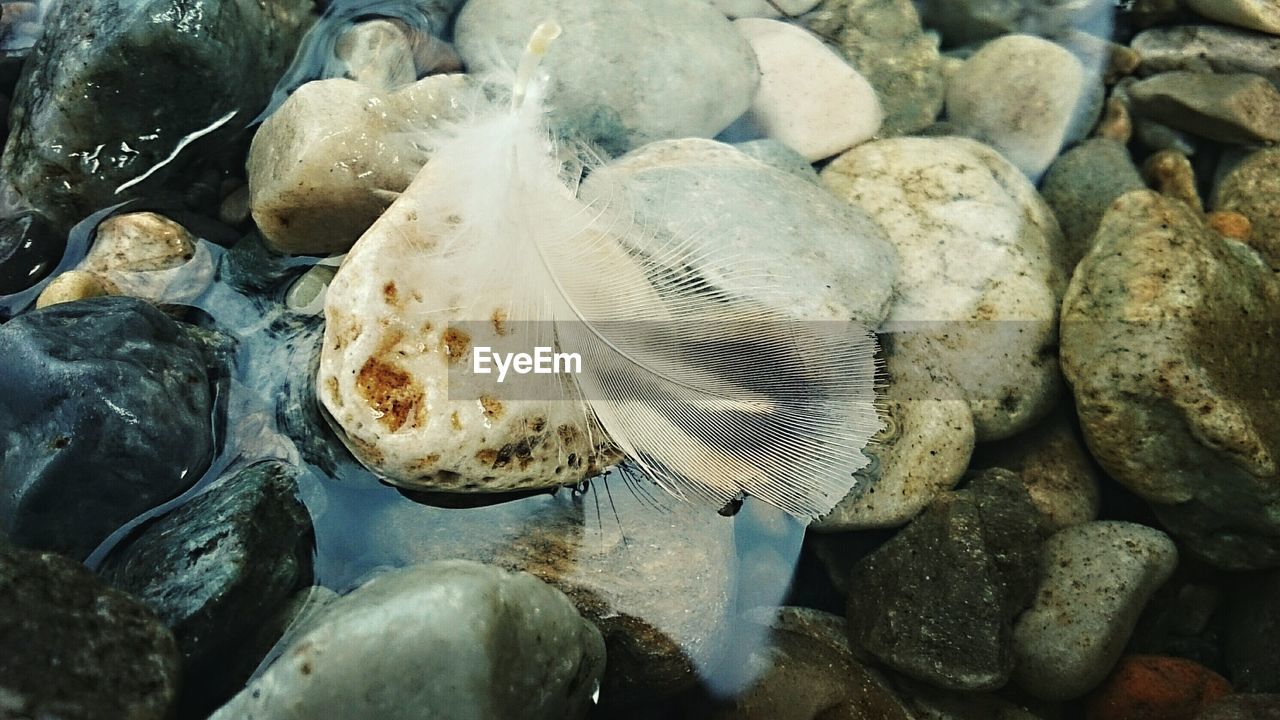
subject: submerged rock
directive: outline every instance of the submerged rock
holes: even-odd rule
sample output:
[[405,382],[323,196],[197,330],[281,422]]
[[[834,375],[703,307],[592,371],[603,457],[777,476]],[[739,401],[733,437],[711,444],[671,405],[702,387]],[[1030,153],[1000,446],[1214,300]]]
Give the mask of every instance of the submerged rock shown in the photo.
[[0,714],[14,718],[129,718],[133,720],[164,720],[173,716],[180,680],[180,657],[172,634],[143,603],[104,584],[80,564],[50,552],[32,552],[11,547],[0,541],[0,647]]
[[110,297],[64,304],[24,314],[0,327],[0,345],[7,349],[5,372],[0,375],[0,434],[8,439],[0,455],[0,526],[16,544],[50,549],[83,559],[111,532],[140,513],[174,497],[198,481],[213,453],[211,370],[197,342],[180,325],[146,303],[132,298]]
[[1155,28],[1142,32],[1133,39],[1130,46],[1141,55],[1140,72],[1150,74],[1179,70],[1227,74],[1251,73],[1263,76],[1280,88],[1280,38],[1216,25],[1179,25],[1181,26]]
[[658,139],[689,137],[713,137],[746,111],[759,83],[759,71],[751,47],[721,12],[702,0],[650,0],[642,5],[608,0],[532,0],[515,4],[500,0],[470,0],[458,16],[455,30],[458,50],[472,73],[514,67],[537,23],[552,17],[563,27],[563,35],[551,46],[542,65],[551,80],[548,101],[552,126],[560,132],[599,143],[608,152],[617,154]]
[[920,516],[881,547],[855,565],[849,584],[848,620],[851,642],[897,671],[939,687],[961,690],[991,690],[1005,685],[1014,669],[1012,621],[1032,600],[1039,576],[1038,553],[1042,539],[1039,515],[1017,478],[996,472],[976,479],[965,489],[941,494]]
[[958,132],[991,145],[1031,178],[1036,179],[1043,173],[1064,146],[1084,136],[1099,116],[1104,93],[1102,83],[1069,51],[1049,41],[1027,35],[1009,35],[989,42],[965,61],[950,79],[947,92],[947,116]]
[[0,219],[0,295],[14,294],[27,289],[46,277],[57,267],[65,249],[67,239],[40,214],[32,211],[27,211],[8,218]]
[[1185,0],[1186,4],[1194,11],[1206,17],[1235,26],[1256,30],[1280,36],[1280,7],[1268,0]]
[[1236,689],[1242,692],[1280,693],[1280,676],[1275,671],[1280,665],[1280,570],[1273,570],[1259,576],[1246,576],[1239,579],[1240,585],[1231,593],[1224,613],[1226,626],[1223,641],[1223,653],[1228,672]]
[[1124,142],[1106,138],[1095,138],[1080,144],[1058,157],[1049,168],[1043,180],[1041,192],[1047,204],[1053,209],[1064,235],[1067,267],[1074,268],[1089,250],[1101,219],[1114,200],[1129,191],[1144,189],[1144,184]]
[[1280,193],[1280,149],[1270,148],[1253,152],[1223,178],[1218,185],[1212,199],[1213,210],[1238,212],[1248,219],[1250,227],[1248,244],[1257,250],[1274,270],[1280,270],[1280,203],[1275,202]]
[[[27,63],[15,96],[11,131],[0,171],[26,201],[65,228],[94,211],[137,193],[161,187],[174,168],[172,164],[157,171],[131,193],[117,194],[117,188],[149,172],[187,142],[188,136],[224,121],[222,137],[247,125],[261,109],[290,60],[310,16],[310,0],[194,0],[96,0],[57,4],[46,19],[45,31]],[[231,68],[253,68],[252,72],[233,72]]]
[[1018,618],[1013,632],[1016,660],[1015,682],[1036,697],[1057,702],[1079,697],[1101,683],[1121,654],[1143,608],[1157,588],[1169,578],[1177,563],[1177,551],[1171,540],[1160,531],[1131,523],[1104,521],[1076,525],[1054,534],[1045,544],[1041,562],[1042,578],[1038,594],[1028,610]]
[[1122,659],[1109,679],[1088,701],[1086,716],[1092,720],[1143,720],[1151,718],[1201,718],[1200,712],[1232,692],[1232,687],[1225,679],[1207,668],[1185,658],[1152,656],[1129,656]]
[[253,465],[226,477],[178,509],[158,519],[113,552],[99,571],[115,586],[140,598],[175,632],[184,662],[184,704],[218,704],[243,683],[268,647],[254,646],[259,628],[281,610],[296,590],[310,582],[312,548],[309,517],[296,494],[295,470],[277,460]]
[[1244,569],[1280,566],[1280,527],[1275,490],[1280,481],[1280,415],[1278,409],[1280,287],[1272,271],[1251,248],[1207,229],[1201,217],[1181,202],[1146,190],[1122,195],[1103,218],[1094,247],[1077,268],[1063,306],[1061,367],[1071,384],[1085,437],[1093,454],[1111,476],[1151,503],[1164,526],[1193,552],[1224,568]]
[[884,111],[882,134],[886,136],[907,135],[933,124],[943,106],[945,87],[937,36],[923,31],[915,6],[908,0],[826,0],[802,21],[813,32],[837,45],[845,57],[875,89]]
[[211,717],[218,719],[303,720],[318,717],[375,717],[392,720],[424,717],[468,719],[584,717],[605,665],[604,645],[598,631],[580,617],[564,595],[533,577],[467,561],[428,563],[383,575],[329,605],[262,675]]
[[1132,109],[1137,114],[1189,133],[1228,144],[1253,144],[1280,140],[1280,91],[1262,76],[1246,73],[1224,75],[1189,72],[1167,72],[1139,81],[1128,88]]
[[907,361],[923,364],[936,374],[954,379],[971,406],[978,441],[1005,438],[1031,426],[1052,407],[1060,384],[1055,353],[1057,307],[1065,281],[1062,237],[1052,213],[1024,175],[991,148],[971,140],[949,137],[927,138],[910,137],[868,142],[840,156],[821,172],[822,180],[833,192],[869,213],[884,229],[902,261],[894,303],[884,328],[894,333],[895,350]]

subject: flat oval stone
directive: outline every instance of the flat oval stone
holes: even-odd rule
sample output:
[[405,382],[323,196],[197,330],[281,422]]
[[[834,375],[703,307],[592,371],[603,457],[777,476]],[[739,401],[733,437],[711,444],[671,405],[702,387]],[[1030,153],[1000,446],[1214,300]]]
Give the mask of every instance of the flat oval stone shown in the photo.
[[[551,46],[541,66],[553,83],[548,96],[552,125],[563,133],[597,141],[606,151],[618,154],[652,141],[668,138],[715,136],[746,111],[759,83],[759,71],[751,47],[721,12],[702,0],[649,0],[642,4],[597,0],[532,0],[516,3],[499,0],[473,0],[465,5],[455,24],[457,47],[471,73],[514,67],[537,23],[552,17],[563,27],[563,33]],[[494,50],[501,56],[495,65]]]

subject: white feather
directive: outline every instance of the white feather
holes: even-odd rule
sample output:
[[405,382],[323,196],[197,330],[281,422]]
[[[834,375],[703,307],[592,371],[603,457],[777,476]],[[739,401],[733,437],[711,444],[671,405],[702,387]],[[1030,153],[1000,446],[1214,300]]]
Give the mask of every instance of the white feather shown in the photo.
[[559,29],[545,22],[536,32],[517,72],[510,104],[480,100],[473,118],[427,140],[432,160],[398,202],[415,204],[413,236],[422,238],[420,263],[445,263],[476,283],[466,296],[505,301],[512,322],[524,322],[522,338],[553,343],[562,351],[582,354],[574,401],[581,404],[582,431],[590,432],[593,416],[609,437],[648,477],[678,497],[694,496],[721,506],[748,493],[805,520],[825,514],[853,488],[855,472],[868,462],[861,451],[880,426],[874,405],[874,336],[841,323],[809,324],[785,317],[746,297],[730,295],[702,281],[702,275],[741,276],[752,271],[676,236],[656,244],[626,206],[623,186],[593,204],[579,201],[544,123],[543,100],[547,80],[537,77],[537,61]]

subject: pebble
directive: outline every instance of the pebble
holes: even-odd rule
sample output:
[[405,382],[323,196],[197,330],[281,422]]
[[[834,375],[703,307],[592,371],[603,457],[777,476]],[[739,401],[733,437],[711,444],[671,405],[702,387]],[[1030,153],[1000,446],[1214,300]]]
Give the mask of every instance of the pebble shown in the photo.
[[1100,503],[1100,479],[1081,437],[1074,413],[1069,407],[1060,407],[1034,427],[1012,438],[979,446],[975,452],[972,464],[973,468],[1003,468],[1018,474],[1032,500],[1047,522],[1047,526],[1054,531],[1097,519]]
[[66,239],[39,212],[27,211],[0,220],[0,295],[14,294],[28,289],[49,275],[58,265],[65,249]]
[[748,18],[735,21],[734,26],[747,39],[756,55],[761,75],[759,88],[742,122],[794,149],[811,162],[830,157],[873,137],[880,129],[883,113],[875,90],[857,71],[810,33],[795,25],[770,19]]
[[900,526],[912,519],[939,494],[954,487],[964,475],[974,448],[974,429],[972,413],[962,391],[954,382],[914,363],[895,352],[893,342],[885,344],[887,382],[881,387],[880,398],[884,428],[864,451],[873,461],[859,472],[862,482],[829,513],[813,523],[809,528],[819,532],[836,532]]
[[280,461],[266,461],[227,475],[197,497],[152,523],[113,552],[98,571],[114,586],[137,597],[153,610],[176,635],[184,666],[183,705],[195,705],[206,714],[241,687],[270,646],[262,647],[255,636],[260,627],[283,608],[297,590],[311,582],[311,522],[297,495],[296,470]]
[[182,326],[143,301],[124,297],[106,297],[61,304],[21,315],[0,327],[0,346],[6,348],[6,371],[0,375],[0,434],[8,439],[0,457],[0,511],[6,533],[15,544],[57,551],[82,560],[110,533],[140,513],[180,494],[198,480],[213,454],[212,397],[209,362],[197,343]]
[[1037,702],[1024,697],[1012,699],[996,693],[977,693],[946,690],[896,675],[891,682],[913,711],[915,720],[1060,720],[1062,714],[1039,707]]
[[1194,720],[1280,720],[1280,694],[1233,694],[1225,697],[1211,704],[1196,716]]
[[1081,29],[1101,35],[1108,34],[1112,26],[1113,5],[1106,2],[1084,2],[1062,3],[1055,0],[967,0],[963,2],[952,0],[924,0],[921,4],[921,14],[926,26],[939,30],[947,47],[956,47],[974,45],[999,36],[1020,32],[1048,36],[1055,36],[1072,29]]
[[1014,669],[1012,621],[1033,598],[1038,577],[1038,552],[1042,540],[1039,514],[1018,479],[999,473],[977,478],[965,489],[943,493],[913,522],[853,567],[847,613],[851,643],[898,672],[943,688],[972,691],[998,689],[1008,681]]
[[39,309],[62,303],[97,297],[123,295],[122,291],[107,279],[95,273],[81,270],[70,270],[55,277],[41,292],[36,300],[35,307]]
[[1069,527],[1051,536],[1044,546],[1041,561],[1042,580],[1034,601],[1014,626],[1015,682],[1033,696],[1054,702],[1080,697],[1102,682],[1120,656],[1142,610],[1156,589],[1169,578],[1178,561],[1177,549],[1165,533],[1140,525],[1115,521],[1095,521]]
[[815,184],[819,183],[818,174],[813,165],[797,152],[777,140],[765,138],[732,144],[735,148],[750,157],[766,165],[789,173]]
[[[116,194],[119,187],[144,175],[171,155],[187,136],[226,118],[226,126],[215,135],[225,142],[203,142],[204,154],[224,146],[235,130],[246,127],[268,99],[275,84],[288,65],[310,18],[311,3],[304,0],[282,0],[269,7],[254,0],[234,0],[204,6],[177,0],[149,0],[127,3],[116,0],[56,4],[44,18],[45,30],[31,55],[12,102],[11,128],[0,171],[23,198],[63,230],[93,212],[134,195],[152,193],[166,186],[176,165],[164,166],[126,194]],[[174,92],[180,86],[191,95],[175,103]],[[253,73],[228,73],[224,68],[253,67]]]
[[1162,523],[1192,551],[1222,568],[1246,569],[1280,565],[1280,534],[1274,500],[1265,488],[1276,481],[1280,421],[1274,396],[1278,382],[1274,323],[1266,319],[1280,317],[1280,288],[1270,268],[1248,246],[1220,237],[1187,205],[1148,190],[1123,195],[1104,216],[1094,247],[1077,268],[1063,304],[1061,355],[1063,371],[1072,387],[1082,427],[1092,453],[1109,475],[1152,504]]
[[[687,139],[651,143],[596,171],[581,187],[580,196],[586,203],[619,191],[649,227],[688,238],[693,247],[724,253],[751,270],[734,273],[718,268],[699,268],[709,282],[725,290],[753,296],[792,317],[804,320],[856,321],[874,329],[887,316],[898,272],[898,255],[880,227],[866,212],[835,199],[820,185],[757,161],[731,146],[709,140]],[[655,246],[670,235],[651,232]],[[762,295],[760,285],[767,283],[769,292]]]
[[470,0],[456,19],[455,34],[458,50],[471,73],[493,71],[495,46],[505,67],[514,67],[537,23],[554,16],[564,31],[548,52],[541,66],[552,81],[547,100],[552,125],[562,134],[598,143],[608,153],[616,155],[657,139],[716,136],[749,108],[761,76],[751,47],[723,14],[703,0],[651,0],[642,6],[610,0],[534,0],[514,4],[499,0]]
[[945,89],[937,35],[924,32],[914,4],[909,0],[826,0],[801,21],[813,32],[836,45],[844,56],[875,89],[884,112],[881,136],[893,136],[912,134],[932,124],[942,109]]
[[1136,114],[1201,137],[1229,144],[1253,144],[1280,140],[1280,91],[1264,77],[1250,73],[1218,74],[1176,71],[1159,74],[1135,83],[1128,88],[1132,111]]
[[1143,118],[1136,118],[1134,122],[1134,137],[1150,151],[1171,150],[1190,156],[1195,154],[1201,147],[1202,141],[1189,134],[1160,123]]
[[[370,538],[391,553],[380,562],[398,564],[459,557],[531,574],[564,592],[582,615],[598,627],[608,649],[608,661],[601,687],[601,701],[618,708],[692,689],[706,673],[727,659],[738,599],[739,564],[734,545],[739,523],[707,513],[706,509],[665,498],[650,486],[627,487],[615,476],[593,481],[584,498],[561,492],[493,506],[480,516],[427,527],[413,505],[380,514],[367,530]],[[514,528],[495,544],[490,538],[494,528]]]
[[531,576],[464,560],[423,564],[379,576],[327,607],[264,673],[211,717],[217,720],[248,718],[255,720],[309,719],[319,717],[375,717],[391,720],[429,717],[445,719],[584,718],[604,668],[605,650],[599,631],[581,618],[562,593]]
[[1104,105],[1103,114],[1094,132],[1095,137],[1110,140],[1124,145],[1128,143],[1133,135],[1133,123],[1126,102],[1117,97],[1111,96]]
[[1184,658],[1152,656],[1126,656],[1117,666],[1107,681],[1089,701],[1086,716],[1089,720],[1192,720],[1200,716],[1199,712],[1233,691],[1228,681],[1205,667]]
[[1273,570],[1264,574],[1243,578],[1241,584],[1230,593],[1224,614],[1223,653],[1228,673],[1236,689],[1242,692],[1267,693],[1280,693],[1280,675],[1275,671],[1280,665],[1280,571]]
[[850,720],[913,720],[913,716],[875,673],[861,665],[854,657],[843,634],[844,620],[837,616],[806,608],[761,608],[741,621],[767,627],[765,643],[736,660],[749,668],[762,670],[749,686],[720,707],[712,709],[704,716],[718,720],[821,720],[827,718],[846,718]]
[[108,586],[78,563],[53,553],[17,549],[0,542],[0,647],[0,714],[10,718],[129,718],[133,720],[164,720],[173,716],[181,678],[179,653],[171,633],[142,602]]
[[413,51],[409,38],[399,25],[389,20],[378,19],[359,22],[347,29],[338,39],[335,46],[336,57],[346,64],[346,77],[371,87],[390,90],[412,83],[418,78]]
[[[1206,217],[1206,221],[1210,227],[1223,236],[1247,243],[1250,239],[1252,231],[1252,225],[1248,218],[1242,214],[1232,211],[1212,211]],[[1253,246],[1261,252],[1264,248]]]
[[1143,164],[1143,174],[1149,186],[1162,194],[1182,202],[1199,213],[1203,213],[1203,204],[1197,189],[1195,173],[1190,160],[1187,156],[1175,150],[1161,150],[1149,156]]
[[196,240],[186,228],[170,219],[151,212],[139,212],[113,216],[103,221],[97,228],[93,245],[81,266],[82,269],[103,274],[119,271],[139,272],[171,269],[189,262],[195,254]]
[[1074,268],[1091,248],[1094,235],[1103,216],[1114,200],[1127,192],[1146,187],[1123,141],[1105,138],[1093,138],[1082,143],[1064,153],[1056,159],[1045,174],[1040,191],[1045,201],[1055,214],[1064,236],[1067,267]]
[[1139,33],[1131,42],[1131,48],[1141,56],[1140,72],[1147,75],[1179,70],[1227,74],[1250,73],[1266,77],[1273,85],[1280,86],[1280,38],[1216,25],[1181,25],[1172,27],[1153,28]]
[[977,440],[986,441],[1010,436],[1031,426],[1054,405],[1060,381],[1052,347],[1056,344],[1055,319],[1064,281],[1063,239],[1053,214],[1027,179],[993,149],[971,140],[951,137],[911,138],[870,141],[840,156],[821,172],[822,181],[838,196],[867,211],[882,226],[902,259],[895,297],[885,328],[892,331],[905,359],[924,364],[939,377],[951,377],[963,390],[972,410]]
[[959,133],[987,143],[999,151],[1030,178],[1039,178],[1064,146],[1085,136],[1093,126],[1099,114],[1104,94],[1102,84],[1067,50],[1049,41],[1027,35],[1008,35],[987,43],[966,61],[949,83],[946,104],[948,117]]
[[457,116],[458,102],[468,84],[464,75],[430,76],[391,95],[352,80],[338,78],[309,82],[300,87],[262,124],[253,139],[247,163],[250,204],[254,221],[271,250],[292,254],[327,254],[346,251],[404,190],[427,160],[426,154],[412,142],[411,128],[436,125]]
[[1192,10],[1205,17],[1231,25],[1280,36],[1280,8],[1271,0],[1185,0],[1186,5]]
[[1274,200],[1280,193],[1280,149],[1261,149],[1249,155],[1220,181],[1213,193],[1211,206],[1214,210],[1239,213],[1248,219],[1250,227],[1249,244],[1259,252],[1274,270],[1280,270],[1280,206]]

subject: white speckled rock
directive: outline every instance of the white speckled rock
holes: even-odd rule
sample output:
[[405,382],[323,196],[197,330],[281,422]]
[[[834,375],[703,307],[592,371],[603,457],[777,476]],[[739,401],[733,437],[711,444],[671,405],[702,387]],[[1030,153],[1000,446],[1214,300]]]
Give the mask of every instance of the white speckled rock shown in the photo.
[[599,632],[581,617],[563,594],[532,576],[467,561],[445,561],[417,566],[380,576],[323,609],[310,627],[258,678],[212,716],[221,720],[308,720],[321,717],[375,717],[385,720],[420,718],[483,720],[506,718],[584,718],[603,670],[605,647]]
[[792,18],[804,14],[819,4],[821,0],[775,0],[771,3],[764,0],[711,0],[712,4],[730,18],[775,18],[783,16],[779,10]]
[[411,129],[425,127],[454,116],[467,81],[463,75],[429,76],[390,95],[364,84],[343,78],[310,82],[297,89],[281,107],[261,125],[254,137],[247,163],[252,215],[268,246],[282,253],[325,254],[347,250],[408,184],[426,161],[426,155],[412,143]]
[[[881,229],[864,213],[841,202],[817,184],[795,174],[763,164],[731,146],[710,140],[690,139],[651,143],[595,172],[582,187],[581,195],[586,201],[612,191],[612,178],[625,178],[629,198],[640,216],[661,230],[688,236],[691,241],[721,250],[769,276],[769,292],[760,299],[796,318],[807,320],[861,321],[874,328],[886,315],[897,275],[897,256]],[[758,279],[750,286],[708,271],[706,280],[726,289],[754,295],[760,291]]]
[[884,115],[874,89],[856,70],[809,32],[795,25],[770,19],[748,18],[735,21],[734,25],[750,43],[756,55],[761,73],[760,87],[744,121],[767,136],[783,142],[812,162],[834,155],[869,139],[879,131]]
[[1065,283],[1060,254],[1063,241],[1055,218],[1028,180],[1004,158],[985,145],[964,138],[895,138],[866,143],[840,156],[823,170],[821,178],[834,193],[869,212],[885,230],[901,256],[901,274],[893,307],[885,327],[895,333],[893,340],[905,361],[920,363],[957,381],[971,407],[978,441],[1004,438],[1030,426],[1051,408],[1061,386],[1055,352],[1057,309]]
[[1177,563],[1177,551],[1172,541],[1161,531],[1132,523],[1101,521],[1072,526],[1053,535],[1044,546],[1042,560],[1043,577],[1038,595],[1029,609],[1019,617],[1014,627],[1015,681],[1032,695],[1048,700],[1061,701],[1081,696],[1103,680],[1121,654],[1136,621],[1154,591],[1170,577]]
[[[416,198],[426,197],[452,178],[439,176],[429,163],[400,197],[357,242],[346,257],[324,296],[326,324],[316,385],[317,396],[342,431],[339,436],[365,465],[396,485],[439,491],[492,492],[573,484],[598,471],[603,458],[592,442],[605,442],[602,432],[582,433],[584,410],[580,404],[553,400],[501,399],[484,393],[472,400],[450,395],[450,368],[469,368],[474,345],[535,348],[535,328],[506,321],[514,316],[507,297],[474,297],[475,279],[453,264],[426,261],[423,250],[436,242],[431,229],[447,219],[423,217]],[[531,392],[530,397],[561,397],[549,386],[546,394]],[[547,375],[548,383],[569,382],[561,375]]]
[[1206,17],[1228,24],[1278,35],[1280,35],[1280,6],[1273,0],[1186,0],[1186,4],[1194,11]]
[[873,463],[858,473],[869,481],[861,484],[829,513],[810,526],[815,531],[845,531],[899,526],[913,518],[941,492],[953,488],[964,475],[974,448],[973,416],[962,390],[950,378],[902,357],[890,343],[886,348],[888,381],[882,392],[882,404],[885,427],[865,451]]
[[469,0],[457,18],[455,30],[457,48],[471,72],[486,72],[500,64],[514,68],[533,29],[546,18],[555,18],[564,32],[551,46],[542,65],[553,83],[548,95],[552,123],[560,132],[596,141],[609,153],[620,153],[653,140],[693,136],[713,137],[747,110],[760,79],[754,53],[725,16],[704,0],[648,0],[638,3],[609,0]]
[[949,82],[946,101],[948,118],[960,133],[990,144],[1030,177],[1038,179],[1064,145],[1085,135],[1097,117],[1103,100],[1103,87],[1100,79],[1091,76],[1073,54],[1055,43],[1030,35],[1008,35],[989,42],[963,64]]

